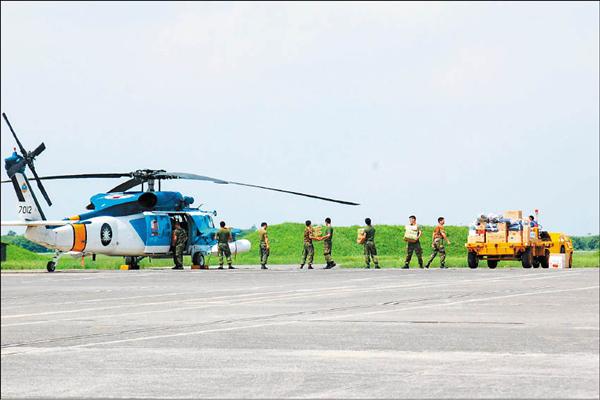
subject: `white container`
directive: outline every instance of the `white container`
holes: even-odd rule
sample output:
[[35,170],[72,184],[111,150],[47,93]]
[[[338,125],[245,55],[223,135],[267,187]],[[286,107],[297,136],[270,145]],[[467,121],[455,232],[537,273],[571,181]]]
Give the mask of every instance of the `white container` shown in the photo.
[[549,267],[555,269],[559,269],[566,268],[566,254],[551,254],[549,260]]
[[[251,247],[251,243],[246,239],[242,239],[234,242],[229,242],[229,247],[232,254],[233,255],[238,253],[242,253],[250,251]],[[211,249],[211,253],[213,256],[218,254],[218,247],[215,243]]]

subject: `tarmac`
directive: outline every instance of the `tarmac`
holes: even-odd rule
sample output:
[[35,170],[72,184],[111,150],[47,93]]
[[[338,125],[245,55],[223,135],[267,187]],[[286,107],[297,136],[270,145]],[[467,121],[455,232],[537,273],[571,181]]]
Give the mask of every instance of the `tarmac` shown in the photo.
[[193,398],[599,398],[599,272],[597,268],[565,270],[520,269],[378,270],[350,269],[298,270],[296,266],[277,266],[266,272],[255,266],[231,270],[166,270],[61,272],[49,273],[1,272],[1,398],[135,398],[156,399]]

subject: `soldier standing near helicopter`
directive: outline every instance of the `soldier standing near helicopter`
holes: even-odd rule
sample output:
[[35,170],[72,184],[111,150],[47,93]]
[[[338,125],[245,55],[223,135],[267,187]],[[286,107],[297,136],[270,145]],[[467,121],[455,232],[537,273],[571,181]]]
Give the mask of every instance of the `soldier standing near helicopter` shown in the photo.
[[226,228],[226,225],[224,221],[220,221],[220,229],[215,233],[215,238],[218,242],[219,269],[223,269],[223,256],[227,257],[228,269],[235,269],[232,265],[231,251],[229,247],[229,242],[232,241],[232,237],[230,229]]
[[173,256],[174,261],[175,265],[172,269],[179,270],[183,270],[183,255],[187,242],[188,237],[187,233],[181,226],[180,221],[175,221],[172,239],[172,245],[174,249]]
[[268,237],[267,230],[268,226],[266,222],[262,222],[261,227],[258,231],[260,242],[260,246],[259,250],[260,258],[261,269],[268,269],[266,266],[267,262],[270,252],[270,245]]

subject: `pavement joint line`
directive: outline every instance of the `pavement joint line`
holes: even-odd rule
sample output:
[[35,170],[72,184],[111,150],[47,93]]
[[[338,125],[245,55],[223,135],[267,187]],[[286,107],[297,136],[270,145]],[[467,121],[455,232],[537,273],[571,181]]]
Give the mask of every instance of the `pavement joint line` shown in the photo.
[[[338,289],[353,288],[353,286],[342,286],[322,288],[313,290],[309,289],[301,289],[290,291],[268,292],[234,295],[222,296],[214,297],[210,299],[194,299],[147,303],[114,306],[72,310],[46,312],[42,313],[26,314],[7,316],[3,316],[4,319],[13,318],[21,318],[33,316],[38,316],[91,311],[116,309],[134,306],[146,306],[163,304],[184,303],[192,303],[197,302],[208,306],[213,305],[226,305],[251,304],[265,300],[276,300],[288,298],[296,298],[310,296],[334,295],[339,293],[356,292],[361,293],[376,290],[386,290],[408,288],[407,289],[429,287],[448,286],[465,283],[480,282],[480,279],[468,279],[459,281],[449,281],[438,283],[412,283],[405,285],[396,285],[379,287],[361,288],[354,290],[331,292],[331,289]],[[37,321],[32,321],[19,323],[3,324],[4,327],[49,323],[63,321],[78,320],[82,317],[73,318]],[[194,307],[183,307],[172,309],[143,311],[131,313],[115,314],[119,316],[130,315],[137,315],[149,313],[185,310],[203,308],[207,306]],[[257,296],[258,295],[267,295],[257,299],[252,299],[243,303],[238,302],[234,304],[214,300],[216,299],[230,299],[241,297]],[[512,277],[496,277],[485,281],[495,281],[512,279]],[[268,295],[283,293],[289,293],[289,296],[269,297]],[[536,277],[537,279],[555,277],[555,275]],[[102,316],[95,316],[95,318],[116,316],[114,314]],[[326,290],[329,292],[320,295],[317,293]],[[306,295],[302,293],[295,294],[295,292],[306,292]]]
[[[158,297],[162,297],[189,294],[186,292],[182,292],[178,293],[171,293],[148,295],[132,296],[128,297],[114,298],[101,298],[76,301],[52,303],[53,306],[60,305],[64,305],[75,304],[96,302],[105,301],[116,301],[136,299],[143,298]],[[28,304],[26,305],[17,305],[5,307],[2,308],[3,311],[30,306],[33,304]]]
[[220,296],[209,299],[201,298],[196,298],[184,300],[172,300],[160,302],[156,302],[132,304],[127,304],[103,307],[88,308],[71,310],[51,311],[39,313],[35,313],[11,315],[0,317],[3,319],[22,318],[26,317],[52,315],[81,312],[117,309],[128,307],[150,306],[163,304],[203,302],[207,299],[209,303],[217,303],[213,300],[222,298],[227,299],[241,297],[246,297],[260,295],[264,295],[284,293],[301,292],[316,292],[326,290],[341,288],[349,288],[349,286],[344,286],[342,287],[333,287],[318,289],[300,289],[291,291],[269,292]]
[[[423,284],[419,285],[415,284],[380,287],[362,288],[355,290],[321,293],[312,292],[304,294],[292,294],[296,291],[270,292],[275,294],[280,293],[291,293],[287,296],[271,297],[267,296],[259,299],[252,299],[245,302],[230,303],[222,301],[218,301],[210,300],[206,301],[198,299],[197,302],[201,302],[202,306],[180,307],[168,309],[141,311],[129,313],[115,314],[107,314],[93,317],[95,318],[108,318],[117,316],[121,316],[151,314],[161,312],[183,311],[190,310],[207,308],[211,306],[235,306],[241,304],[252,304],[266,300],[271,300],[294,299],[308,297],[319,297],[336,295],[342,293],[359,293],[370,292],[374,290],[386,290],[408,288],[408,289],[429,287],[450,286],[465,283],[481,282],[479,279],[445,282],[434,284]],[[82,317],[49,320],[33,321],[2,324],[2,327],[9,327],[29,325],[33,325],[80,320]],[[484,281],[489,282],[513,279],[513,277],[497,277],[499,278],[487,279]],[[181,303],[181,301],[170,301],[168,302],[146,303],[144,305]],[[550,276],[535,277],[529,280],[558,277],[558,275],[548,275]],[[108,309],[123,308],[120,306],[100,309]],[[243,295],[234,295],[230,296],[221,296],[229,298]],[[329,290],[331,288],[323,288],[318,291]],[[193,303],[194,300],[188,300],[183,302]],[[69,310],[73,312],[78,312],[75,310]],[[257,294],[247,294],[251,296]],[[44,316],[49,314],[40,314]]]
[[[495,300],[505,298],[519,297],[532,295],[576,291],[596,289],[600,288],[597,284],[596,286],[592,286],[576,288],[562,289],[551,290],[531,292],[519,293],[500,296],[495,296],[484,298],[463,300],[438,304],[434,304],[415,306],[394,310],[381,310],[362,313],[359,315],[368,315],[381,314],[396,311],[404,311],[417,309],[430,308],[438,306],[448,306],[452,305],[486,301],[489,300]],[[349,314],[347,315],[331,317],[334,319],[339,318],[345,318],[355,316],[355,314]]]
[[[102,342],[88,343],[58,348],[47,348],[41,349],[37,348],[22,352],[4,353],[0,356],[18,355],[36,353],[43,353],[67,349],[76,349],[115,344],[177,337],[197,335],[207,333],[211,333],[264,327],[268,326],[287,325],[305,321],[290,320],[292,321],[280,321],[258,324],[230,327],[208,329],[190,332],[181,332],[172,334],[148,336],[143,337],[123,339]],[[463,300],[453,302],[449,302],[385,310],[357,313],[334,317],[332,319],[353,317],[411,310],[418,309],[438,307],[444,307],[458,304],[462,304],[516,297],[529,296],[552,293],[558,293],[576,291],[580,291],[600,288],[597,284],[596,286],[529,292],[499,296],[493,296],[484,298]],[[324,318],[315,318],[319,320]],[[307,319],[310,321],[315,319]]]
[[[183,295],[196,294],[196,292],[179,292],[181,293],[146,295],[135,296],[116,298],[100,298],[77,301],[61,302],[56,302],[52,303],[53,306],[58,305],[78,304],[81,303],[93,302],[126,300],[130,299],[150,297],[157,297],[173,295]],[[235,291],[243,291],[270,288],[273,286],[257,286],[249,288],[230,288],[212,291],[206,291],[202,293],[205,295],[212,293],[217,293]],[[20,304],[6,307],[3,307],[4,310],[35,306],[37,304]],[[8,296],[10,297],[0,297],[2,301],[21,299],[21,297]],[[299,286],[295,283],[293,284],[277,285],[280,287],[295,287]],[[151,289],[159,289],[156,287],[138,287],[138,289],[144,288]],[[46,294],[42,297],[57,297],[54,295]],[[35,298],[41,296],[28,296],[27,299]],[[248,296],[252,294],[244,294]]]

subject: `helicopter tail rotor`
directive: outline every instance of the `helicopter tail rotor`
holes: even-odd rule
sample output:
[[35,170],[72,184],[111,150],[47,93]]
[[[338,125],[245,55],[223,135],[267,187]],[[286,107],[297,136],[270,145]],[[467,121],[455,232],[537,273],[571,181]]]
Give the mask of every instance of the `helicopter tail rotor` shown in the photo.
[[32,173],[39,189],[49,206],[53,205],[50,198],[43,185],[34,167],[34,161],[37,156],[43,152],[46,148],[44,143],[41,143],[36,149],[31,152],[28,152],[21,143],[16,134],[5,113],[1,113],[12,134],[21,152],[22,160],[11,167],[7,171],[10,178],[16,173],[21,170],[26,164]]

